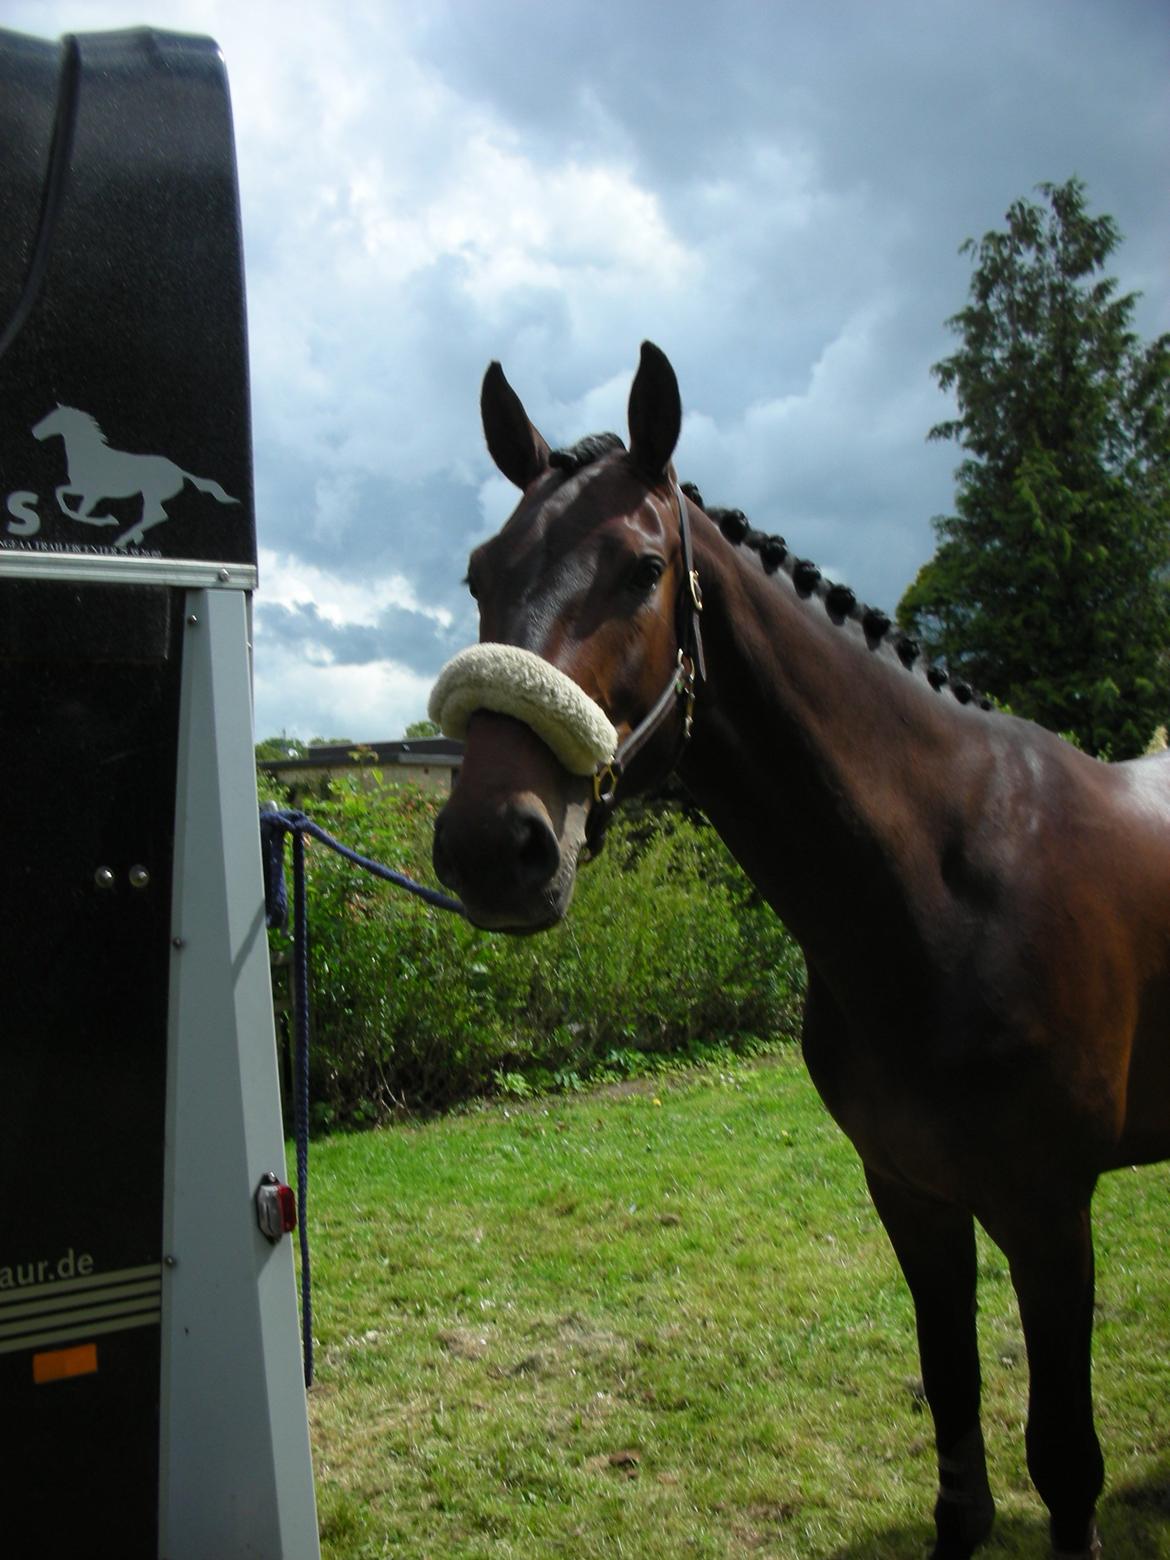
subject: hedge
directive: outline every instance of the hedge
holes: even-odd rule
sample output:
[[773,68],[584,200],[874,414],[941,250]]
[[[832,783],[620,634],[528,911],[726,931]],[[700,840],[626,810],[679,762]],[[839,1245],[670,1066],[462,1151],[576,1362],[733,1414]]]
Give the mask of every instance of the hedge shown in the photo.
[[[437,1110],[491,1091],[524,1094],[642,1072],[719,1049],[758,1049],[796,1034],[805,973],[798,949],[702,819],[672,806],[615,820],[602,856],[581,870],[572,909],[562,926],[528,939],[488,933],[362,873],[310,838],[307,843],[312,1010],[311,1095],[314,1124],[325,1127],[381,1119],[394,1112]],[[310,816],[345,844],[423,882],[434,883],[429,842],[442,797],[411,786],[367,791],[342,780],[328,801],[307,804]]]

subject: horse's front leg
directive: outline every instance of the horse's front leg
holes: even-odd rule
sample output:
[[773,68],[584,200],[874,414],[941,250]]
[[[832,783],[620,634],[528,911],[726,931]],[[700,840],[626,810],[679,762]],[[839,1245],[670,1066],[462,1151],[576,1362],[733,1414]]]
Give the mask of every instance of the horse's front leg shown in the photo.
[[[90,495],[83,490],[65,484],[55,488],[55,497],[61,511],[71,519],[94,525],[105,526],[114,526],[120,523],[114,516],[93,516],[91,510],[101,499],[102,494]],[[76,499],[79,505],[76,509],[69,506],[68,499]]]
[[1091,1386],[1091,1346],[1094,1292],[1094,1263],[1089,1201],[1072,1207],[1016,1206],[1003,1219],[984,1219],[989,1231],[1007,1255],[1018,1300],[1029,1360],[1030,1386],[1026,1441],[1029,1473],[1050,1514],[1050,1529],[1054,1554],[1073,1560],[1095,1560],[1101,1553],[1094,1512],[1103,1481],[1103,1460],[1094,1425]]
[[168,516],[165,507],[156,497],[148,497],[144,492],[142,514],[138,521],[115,539],[114,546],[119,550],[131,545],[142,545],[146,531],[167,520]]
[[981,1381],[975,1318],[977,1268],[973,1218],[962,1209],[921,1196],[868,1170],[867,1181],[876,1208],[889,1235],[914,1300],[923,1385],[934,1422],[939,1474],[939,1491],[934,1513],[937,1537],[931,1560],[966,1560],[991,1530],[995,1509],[987,1478],[980,1418]]

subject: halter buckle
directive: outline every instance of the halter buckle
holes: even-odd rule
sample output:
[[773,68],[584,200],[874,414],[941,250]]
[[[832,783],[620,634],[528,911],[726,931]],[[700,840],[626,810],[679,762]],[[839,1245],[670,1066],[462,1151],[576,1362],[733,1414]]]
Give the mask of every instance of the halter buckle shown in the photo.
[[615,762],[600,766],[593,774],[593,792],[595,803],[611,803],[616,794],[621,773],[621,765]]
[[692,568],[689,572],[689,579],[691,598],[694,609],[697,613],[703,610],[702,593],[697,568]]

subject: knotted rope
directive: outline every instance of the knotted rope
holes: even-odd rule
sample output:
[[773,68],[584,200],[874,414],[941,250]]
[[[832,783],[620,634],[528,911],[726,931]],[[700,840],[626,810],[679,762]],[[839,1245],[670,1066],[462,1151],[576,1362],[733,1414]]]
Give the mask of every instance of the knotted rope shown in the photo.
[[292,836],[294,913],[293,922],[295,1007],[295,1133],[297,1176],[298,1229],[301,1264],[302,1332],[305,1388],[313,1384],[311,1276],[307,1220],[309,1113],[309,1031],[308,920],[305,881],[304,836],[308,834],[363,870],[410,892],[436,908],[464,914],[461,903],[341,844],[301,811],[281,811],[270,804],[260,809],[260,830],[267,927],[284,931],[287,923],[288,903],[284,875],[284,836]]

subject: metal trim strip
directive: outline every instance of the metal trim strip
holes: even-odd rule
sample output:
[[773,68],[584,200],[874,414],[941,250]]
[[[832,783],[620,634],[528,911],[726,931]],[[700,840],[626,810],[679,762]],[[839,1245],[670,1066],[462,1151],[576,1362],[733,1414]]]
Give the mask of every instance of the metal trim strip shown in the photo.
[[38,1334],[16,1339],[0,1341],[0,1355],[13,1353],[45,1347],[55,1347],[64,1342],[153,1326],[161,1323],[161,1308],[139,1316],[123,1318],[107,1322],[98,1322],[65,1330]]
[[12,1331],[11,1318],[23,1318],[27,1319],[48,1318],[52,1312],[80,1313],[83,1308],[103,1307],[109,1309],[119,1303],[133,1302],[136,1306],[143,1303],[139,1297],[156,1298],[161,1296],[161,1279],[156,1277],[153,1281],[134,1283],[39,1300],[13,1306],[0,1312],[0,1334]]
[[64,552],[25,551],[0,546],[0,577],[29,578],[90,583],[94,582],[124,584],[167,584],[188,588],[256,590],[258,582],[258,571],[255,565],[212,561],[171,559]]

